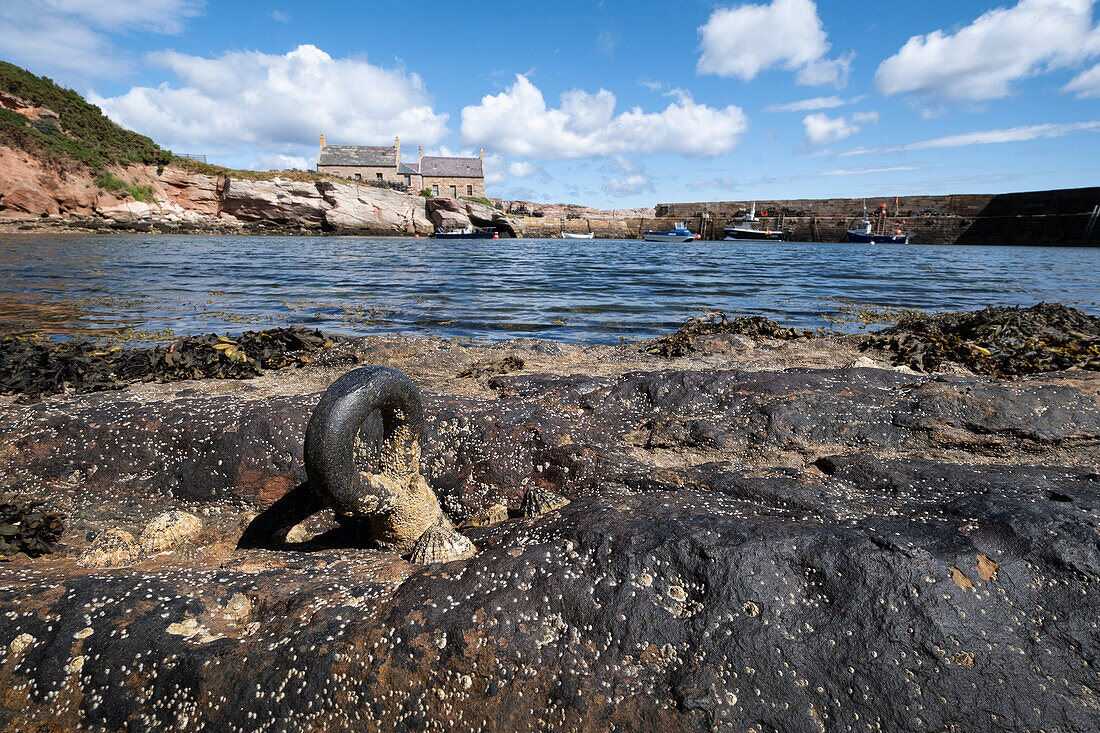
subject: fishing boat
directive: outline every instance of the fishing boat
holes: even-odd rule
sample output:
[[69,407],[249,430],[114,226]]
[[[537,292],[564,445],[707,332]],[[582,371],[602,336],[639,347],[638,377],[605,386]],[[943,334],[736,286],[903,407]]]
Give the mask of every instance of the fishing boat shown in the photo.
[[762,229],[755,225],[757,221],[755,214],[755,202],[753,202],[750,212],[744,217],[740,226],[728,227],[723,228],[726,234],[725,240],[729,241],[738,240],[764,240],[785,241],[790,232],[779,228],[774,230],[768,229]]
[[664,242],[686,242],[693,241],[698,237],[687,229],[684,222],[677,222],[675,227],[667,231],[647,231],[642,234],[645,241]]
[[890,233],[886,229],[886,212],[884,203],[880,212],[877,230],[875,226],[867,216],[866,206],[864,203],[864,218],[860,221],[858,228],[846,230],[849,243],[876,244],[909,244],[909,238],[900,227],[900,223],[896,224],[894,229]]
[[445,231],[440,227],[432,234],[432,238],[445,239],[499,239],[499,232],[494,228],[486,228],[467,226],[467,227]]
[[561,238],[566,239],[594,239],[594,232],[582,233],[573,233],[561,231]]

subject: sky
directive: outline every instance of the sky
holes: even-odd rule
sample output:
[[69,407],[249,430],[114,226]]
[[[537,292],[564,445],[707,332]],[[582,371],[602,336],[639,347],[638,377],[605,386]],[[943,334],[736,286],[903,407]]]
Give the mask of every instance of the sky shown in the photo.
[[415,160],[417,146],[435,155],[475,155],[484,148],[488,196],[628,209],[669,202],[1027,191],[1100,185],[1100,23],[1095,0],[947,1],[780,0],[718,4],[694,0],[521,3],[293,2],[173,0],[18,0],[0,3],[0,57],[82,93],[114,120],[179,153],[204,154],[211,163],[247,169],[313,168],[322,132],[330,144],[386,145],[400,135],[404,159]]

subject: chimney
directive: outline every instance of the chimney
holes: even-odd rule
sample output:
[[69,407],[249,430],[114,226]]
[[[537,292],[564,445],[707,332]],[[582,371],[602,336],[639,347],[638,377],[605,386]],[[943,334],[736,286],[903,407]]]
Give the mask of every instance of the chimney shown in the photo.
[[401,155],[400,141],[398,136],[395,136],[396,160],[396,171],[399,172],[402,160]]
[[322,133],[320,136],[320,148],[322,148],[326,147],[326,142],[325,135]]
[[422,146],[418,146],[418,172],[423,175],[422,159],[423,157]]
[[479,154],[479,158],[483,160],[484,156],[484,150],[485,149],[481,148]]

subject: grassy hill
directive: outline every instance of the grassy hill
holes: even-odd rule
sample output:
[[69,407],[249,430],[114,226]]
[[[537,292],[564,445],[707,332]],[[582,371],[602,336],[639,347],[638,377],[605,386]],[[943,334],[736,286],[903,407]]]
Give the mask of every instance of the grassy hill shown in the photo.
[[63,132],[46,125],[28,126],[26,118],[10,110],[0,108],[0,144],[37,153],[42,158],[66,167],[79,166],[99,172],[108,165],[134,163],[165,165],[172,160],[171,152],[162,149],[149,138],[120,127],[105,116],[98,107],[89,103],[74,91],[61,88],[49,78],[37,76],[13,64],[0,61],[0,91],[9,93],[40,107],[46,107],[58,113]]

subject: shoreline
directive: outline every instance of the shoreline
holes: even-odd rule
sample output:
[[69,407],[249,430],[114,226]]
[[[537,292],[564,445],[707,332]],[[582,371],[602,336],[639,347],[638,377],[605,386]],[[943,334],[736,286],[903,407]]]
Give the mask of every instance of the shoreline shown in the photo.
[[[0,562],[0,610],[13,619],[0,633],[8,655],[0,667],[0,683],[13,693],[0,704],[0,722],[15,728],[39,726],[124,728],[137,720],[166,729],[199,726],[256,730],[274,714],[295,727],[384,729],[396,719],[457,720],[489,730],[536,728],[544,710],[560,709],[559,728],[628,726],[642,719],[662,729],[709,729],[716,719],[674,702],[698,694],[735,728],[749,727],[775,701],[777,728],[800,729],[813,705],[842,726],[903,716],[912,683],[945,702],[925,705],[923,720],[974,729],[1053,675],[1073,688],[1017,722],[1036,730],[1053,713],[1085,730],[1098,718],[1083,701],[1093,672],[1079,663],[1097,641],[1090,609],[1100,602],[1100,554],[1094,538],[1100,492],[1100,371],[1048,372],[1007,380],[952,367],[922,375],[848,339],[771,338],[772,327],[755,320],[734,333],[686,329],[660,356],[658,344],[603,346],[525,340],[465,346],[431,338],[369,337],[336,344],[296,367],[271,371],[254,379],[139,383],[113,391],[56,395],[26,406],[0,397],[0,491],[30,516],[59,513],[66,528],[50,553]],[[473,558],[423,567],[373,544],[328,512],[284,515],[305,480],[302,449],[306,422],[322,391],[341,374],[366,363],[401,369],[420,388],[427,414],[420,468],[447,513],[476,548]],[[530,488],[570,500],[548,513],[524,517],[521,507]],[[631,708],[592,702],[607,685],[633,691]],[[973,675],[996,676],[977,708],[966,703]],[[898,694],[846,697],[842,690],[875,684]],[[713,683],[700,693],[694,674]]]

